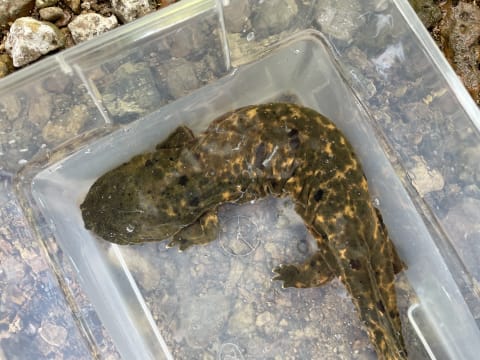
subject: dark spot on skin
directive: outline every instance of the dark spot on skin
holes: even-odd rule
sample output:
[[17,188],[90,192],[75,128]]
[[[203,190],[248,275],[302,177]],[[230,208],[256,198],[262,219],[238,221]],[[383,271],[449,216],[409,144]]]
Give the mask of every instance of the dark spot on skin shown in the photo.
[[323,230],[319,230],[320,235],[321,237],[324,241],[328,242],[328,235]]
[[153,166],[153,161],[149,159],[145,161],[144,165],[145,167],[149,167]]
[[354,270],[360,270],[361,268],[361,262],[359,260],[355,259],[351,259],[349,263],[351,268]]
[[374,335],[375,333],[375,338],[377,342],[377,343],[381,343],[384,338],[384,334],[379,330],[377,330],[379,329],[375,330]]
[[396,311],[393,310],[389,312],[389,316],[393,319],[397,318],[399,315],[400,314]]
[[393,269],[395,274],[397,274],[401,272],[406,265],[402,262],[401,261],[399,262],[393,261]]
[[319,189],[315,192],[314,196],[314,200],[317,202],[321,200],[322,200],[324,193],[325,192],[321,189]]
[[298,130],[296,129],[291,129],[287,135],[289,138],[289,144],[291,148],[295,150],[296,149],[300,146],[300,142]]
[[299,148],[300,144],[300,140],[298,138],[294,138],[289,141],[289,143],[290,147],[294,150]]
[[266,158],[266,147],[264,143],[262,141],[257,147],[255,151],[255,155],[254,166],[257,168],[263,169],[264,167],[263,163]]
[[386,233],[386,229],[385,225],[383,221],[383,218],[379,210],[375,207],[374,208],[375,212],[378,218],[380,227],[383,232]]
[[[152,167],[150,171],[151,176],[158,179],[163,178],[164,174],[164,172],[160,169],[157,167]],[[154,163],[156,162],[154,161],[153,161]]]
[[188,181],[188,177],[185,175],[183,175],[179,177],[178,182],[179,185],[184,186],[186,185]]
[[200,201],[199,197],[196,196],[189,200],[189,205],[195,207],[199,205]]
[[378,301],[376,304],[377,309],[383,314],[384,314],[386,310],[384,305],[382,301]]

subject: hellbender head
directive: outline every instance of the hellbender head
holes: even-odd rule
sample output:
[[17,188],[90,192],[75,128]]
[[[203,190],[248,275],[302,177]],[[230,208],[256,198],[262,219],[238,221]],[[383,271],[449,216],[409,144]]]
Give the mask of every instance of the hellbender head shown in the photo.
[[155,152],[137,156],[100,177],[91,187],[81,207],[85,227],[109,242],[124,244],[163,240],[173,235],[199,218],[211,204],[218,200],[215,195],[218,189],[195,158],[190,150],[194,143],[194,138],[189,129],[181,126],[164,142],[158,145]]

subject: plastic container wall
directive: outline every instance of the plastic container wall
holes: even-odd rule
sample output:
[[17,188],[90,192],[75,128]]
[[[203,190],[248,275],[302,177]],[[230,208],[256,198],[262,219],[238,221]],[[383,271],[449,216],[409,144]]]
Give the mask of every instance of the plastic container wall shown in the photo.
[[[411,321],[438,333],[424,339],[431,353],[439,358],[472,358],[478,351],[472,338],[479,339],[475,323],[480,318],[478,248],[480,201],[479,178],[479,111],[416,17],[406,1],[299,1],[289,0],[267,1],[183,1],[178,4],[27,68],[0,82],[1,139],[0,164],[3,179],[12,179],[17,185],[15,192],[7,185],[7,194],[18,194],[24,211],[54,259],[55,232],[31,195],[31,181],[41,171],[118,129],[131,129],[130,124],[146,118],[160,109],[174,114],[180,110],[165,105],[191,94],[220,79],[226,83],[247,65],[279,50],[278,44],[307,29],[306,36],[320,36],[329,48],[333,63],[346,85],[364,110],[372,130],[401,182],[404,196],[410,199],[427,226],[422,236],[434,242],[431,264],[438,260],[439,272],[430,276],[415,268],[408,270],[412,283],[432,282],[437,295],[416,293],[422,302],[410,312]],[[169,358],[169,352],[128,270],[116,272],[99,265],[97,273],[77,273],[81,283],[95,303],[97,311],[125,358],[150,358],[163,351]],[[268,100],[275,87],[285,90],[280,74],[271,73],[262,80],[268,82],[269,96],[246,97],[252,103]],[[422,253],[412,238],[396,243],[416,263],[420,265]],[[461,309],[463,328],[453,328],[446,318],[452,309]],[[203,108],[194,103],[182,101],[187,112],[194,108],[201,114],[214,113],[208,104]],[[102,264],[100,244],[92,244],[85,256],[98,257],[98,264]],[[118,295],[119,302],[114,304],[103,303],[100,290]],[[437,275],[450,273],[446,288],[454,290],[442,293]],[[302,76],[301,67],[292,60],[291,66],[299,72],[288,73],[292,84]],[[108,312],[114,307],[126,317],[116,318]],[[96,277],[112,281],[97,283],[90,280]],[[238,99],[236,94],[228,94],[233,105]],[[305,68],[315,71],[307,57]],[[392,221],[388,227],[403,226]],[[339,113],[331,113],[331,118],[340,118]],[[304,95],[300,94],[303,103],[309,104]],[[283,66],[290,67],[286,55]],[[243,92],[250,92],[246,81]],[[132,305],[125,299],[136,299]],[[305,48],[298,47],[299,56]],[[114,284],[128,284],[122,288]]]

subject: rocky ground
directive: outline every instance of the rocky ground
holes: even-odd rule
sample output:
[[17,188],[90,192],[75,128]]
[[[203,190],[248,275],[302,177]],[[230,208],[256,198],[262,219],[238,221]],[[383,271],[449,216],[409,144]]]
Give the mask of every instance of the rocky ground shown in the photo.
[[[154,1],[144,0],[2,0],[0,4],[0,78],[5,76],[43,57],[74,45],[170,4],[179,0],[158,0]],[[448,60],[462,80],[475,101],[480,105],[480,4],[473,0],[410,0],[410,2]]]
[[1,0],[0,8],[0,77],[4,77],[10,73],[29,64],[46,55],[72,46],[151,12],[175,2],[177,0],[158,0],[154,1],[144,0]]
[[473,0],[466,0],[462,1],[454,0],[410,0],[410,2],[444,54],[449,62],[461,78],[464,84],[477,104],[480,104],[480,7],[480,2]]

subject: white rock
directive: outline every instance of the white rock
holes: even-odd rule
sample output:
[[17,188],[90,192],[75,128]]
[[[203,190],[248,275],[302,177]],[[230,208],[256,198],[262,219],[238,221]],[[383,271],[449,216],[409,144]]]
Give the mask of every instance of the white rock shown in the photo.
[[362,7],[361,2],[359,2],[348,0],[326,0],[326,1],[317,2],[316,17],[317,24],[321,27],[323,33],[330,35],[337,39],[345,41],[351,40],[357,30],[364,22],[365,18],[362,14]]
[[442,190],[445,184],[444,179],[442,175],[438,170],[434,169],[430,169],[425,162],[420,156],[413,156],[412,158],[415,162],[415,166],[407,172],[411,180],[413,185],[420,195],[422,197],[431,192],[438,191]]
[[148,0],[112,0],[111,2],[115,13],[123,23],[126,23],[134,20],[154,10],[151,8]]
[[5,47],[8,54],[12,57],[14,66],[19,67],[23,66],[54,50],[64,46],[64,37],[60,30],[54,25],[50,23],[36,20],[30,17],[23,17],[16,20],[11,27],[5,43]]
[[113,15],[109,17],[104,17],[98,14],[94,13],[86,13],[78,16],[72,21],[68,24],[68,28],[72,35],[74,42],[77,44],[83,41],[85,41],[114,28],[118,26],[117,18]]

